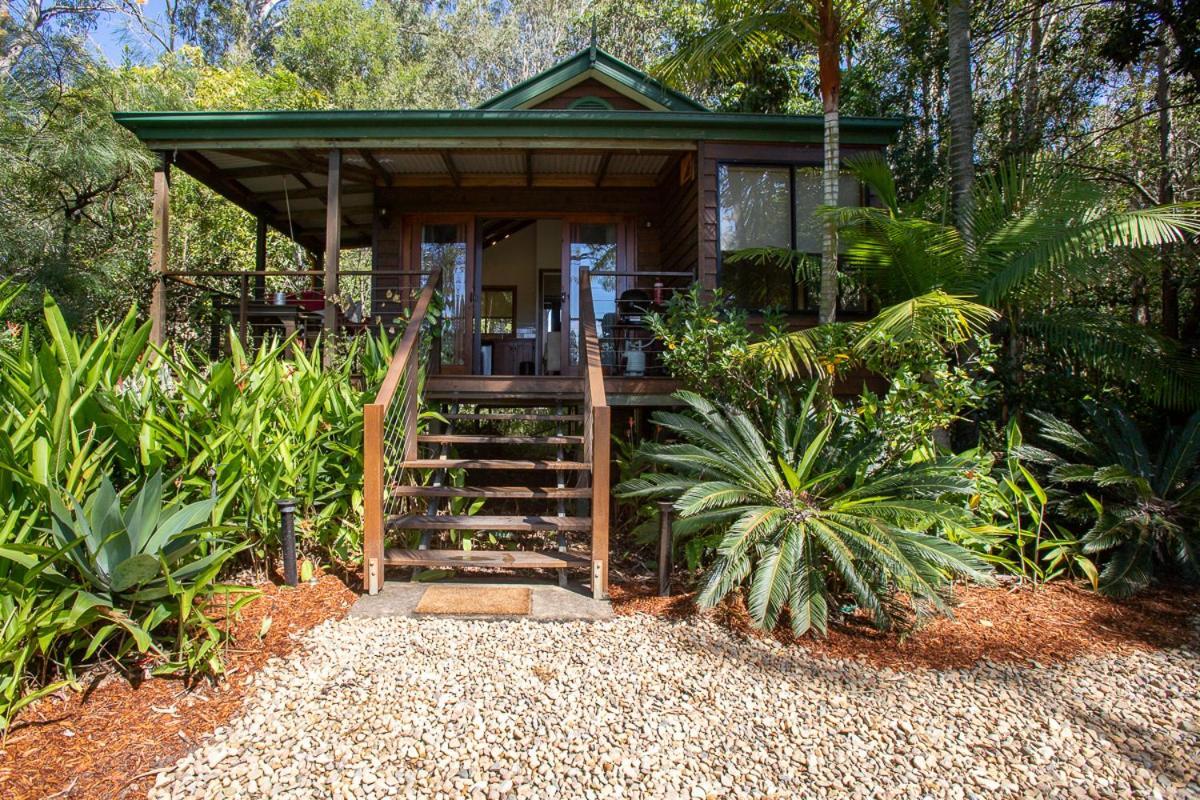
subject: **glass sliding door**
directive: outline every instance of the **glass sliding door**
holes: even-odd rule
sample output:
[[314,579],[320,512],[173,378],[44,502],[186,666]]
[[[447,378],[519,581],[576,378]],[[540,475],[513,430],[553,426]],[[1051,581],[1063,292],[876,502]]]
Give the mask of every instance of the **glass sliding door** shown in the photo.
[[424,222],[419,225],[417,262],[422,272],[441,272],[440,290],[443,298],[443,326],[440,357],[441,370],[450,373],[465,373],[470,371],[472,364],[472,338],[474,318],[472,260],[469,244],[470,223],[464,221]]
[[576,372],[581,360],[580,333],[580,275],[583,270],[589,271],[598,336],[601,340],[602,357],[611,362],[613,327],[617,321],[618,273],[625,271],[625,252],[622,243],[624,225],[617,222],[581,222],[563,226],[566,234],[564,245],[564,283],[567,289],[567,336],[563,338],[562,364],[569,365],[570,371]]

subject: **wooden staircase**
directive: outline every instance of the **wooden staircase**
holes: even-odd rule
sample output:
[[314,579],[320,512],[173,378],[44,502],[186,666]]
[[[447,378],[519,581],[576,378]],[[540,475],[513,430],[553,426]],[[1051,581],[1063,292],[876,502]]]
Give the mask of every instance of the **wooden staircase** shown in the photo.
[[[605,395],[590,296],[581,294],[581,325],[584,361],[579,377],[508,377],[439,375],[424,350],[439,352],[439,342],[421,348],[419,332],[438,279],[431,275],[418,300],[376,400],[364,408],[364,582],[370,594],[381,590],[385,568],[556,569],[561,585],[566,585],[569,570],[586,570],[594,598],[607,597],[609,501],[610,412]],[[477,513],[464,513],[466,506],[478,506]],[[388,548],[389,539],[404,545]]]

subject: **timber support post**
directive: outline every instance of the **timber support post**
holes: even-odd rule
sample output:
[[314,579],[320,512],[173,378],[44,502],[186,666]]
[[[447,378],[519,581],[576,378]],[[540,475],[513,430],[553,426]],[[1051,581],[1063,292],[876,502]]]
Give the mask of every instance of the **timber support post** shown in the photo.
[[372,403],[364,406],[363,444],[364,448],[364,528],[363,585],[367,594],[376,594],[382,586],[384,549],[384,454],[384,404]]
[[256,222],[255,277],[254,282],[254,299],[259,302],[266,300],[266,279],[265,275],[267,259],[267,222],[263,217],[257,217]]
[[155,281],[152,291],[150,310],[151,329],[150,340],[155,346],[162,347],[165,341],[167,308],[166,287],[166,273],[168,269],[170,236],[169,225],[170,165],[172,156],[166,152],[161,152],[154,171],[153,186],[153,233],[152,270],[155,274]]
[[325,301],[323,330],[324,336],[323,358],[326,368],[332,364],[334,341],[338,325],[338,298],[339,266],[341,243],[341,213],[340,209],[341,191],[342,154],[339,148],[330,148],[328,156],[328,173],[324,267],[325,271],[324,292]]

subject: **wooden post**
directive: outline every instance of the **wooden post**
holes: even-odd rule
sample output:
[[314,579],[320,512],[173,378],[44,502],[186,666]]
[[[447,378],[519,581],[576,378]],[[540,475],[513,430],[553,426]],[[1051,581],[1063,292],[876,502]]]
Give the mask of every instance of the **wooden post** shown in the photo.
[[663,597],[669,597],[672,571],[672,550],[673,546],[672,537],[673,533],[672,516],[674,505],[673,501],[658,501],[658,505],[660,520],[660,530],[658,550],[658,571],[659,585],[658,596]]
[[370,594],[376,594],[382,587],[384,547],[383,492],[384,470],[383,460],[384,414],[385,406],[373,403],[364,406],[363,446],[364,450],[364,520],[363,581],[365,590]]
[[155,168],[153,183],[154,194],[153,203],[153,236],[152,269],[156,277],[152,292],[150,308],[151,330],[150,339],[153,344],[161,347],[165,341],[166,315],[166,288],[165,275],[167,271],[169,258],[169,233],[170,155],[164,152],[159,154],[159,160]]
[[341,188],[341,150],[331,147],[328,157],[328,174],[325,249],[325,273],[324,292],[325,298],[324,321],[324,362],[327,367],[332,363],[333,340],[338,326],[338,310],[336,298],[338,293],[339,265],[341,242],[341,217],[340,210]]
[[241,274],[239,281],[239,339],[243,348],[247,348],[249,342],[248,337],[249,332],[248,321],[249,279],[245,274]]
[[254,299],[260,301],[266,300],[266,280],[265,276],[267,257],[267,222],[259,216],[256,221],[256,240],[255,267],[256,273],[254,284]]
[[405,445],[403,455],[405,461],[418,459],[418,447],[417,430],[419,415],[419,361],[418,354],[420,346],[420,335],[418,331],[415,347],[409,359],[405,369],[403,434]]
[[611,408],[606,405],[592,408],[592,468],[591,472],[592,488],[592,526],[593,598],[599,600],[608,599],[608,575],[610,508]]

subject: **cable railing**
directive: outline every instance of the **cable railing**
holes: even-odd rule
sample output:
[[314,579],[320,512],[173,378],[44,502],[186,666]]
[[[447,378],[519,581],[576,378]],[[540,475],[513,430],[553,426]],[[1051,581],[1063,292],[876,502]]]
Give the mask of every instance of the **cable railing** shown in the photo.
[[580,327],[582,354],[581,365],[583,400],[583,441],[584,460],[590,462],[591,499],[591,542],[592,588],[594,599],[606,599],[608,592],[608,565],[610,506],[611,412],[606,395],[600,345],[597,335],[590,276],[585,269],[580,276]]
[[429,274],[412,310],[403,334],[394,352],[385,377],[373,402],[364,406],[363,445],[364,451],[364,539],[363,580],[369,594],[379,592],[384,578],[384,536],[387,519],[399,511],[400,496],[392,488],[401,485],[404,461],[416,459],[418,448],[417,432],[420,407],[421,386],[431,365],[431,358],[438,345],[423,334],[430,306],[441,279],[441,271]]
[[615,289],[613,300],[599,317],[597,334],[601,364],[605,374],[612,376],[663,376],[667,375],[661,356],[664,344],[652,334],[645,318],[651,312],[663,313],[675,293],[687,291],[695,282],[695,273],[690,271],[639,271],[595,272],[593,278],[610,278]]

